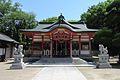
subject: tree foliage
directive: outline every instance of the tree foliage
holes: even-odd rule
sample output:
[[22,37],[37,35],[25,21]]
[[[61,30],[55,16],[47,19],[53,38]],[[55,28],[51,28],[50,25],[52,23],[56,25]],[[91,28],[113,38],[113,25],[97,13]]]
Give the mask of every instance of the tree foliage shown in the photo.
[[[108,47],[109,47],[109,53],[113,55],[119,54],[120,56],[120,49],[119,51],[120,45],[120,20],[119,21],[120,17],[120,0],[107,0],[107,1],[99,3],[99,4],[91,6],[88,10],[88,11],[82,14],[81,17],[81,21],[85,21],[87,24],[89,28],[96,28],[101,29],[95,34],[94,41],[98,46],[98,44],[102,44]],[[102,28],[105,27],[107,28]]]
[[114,55],[119,54],[119,63],[120,61],[120,33],[116,33],[113,38],[112,40],[112,44],[113,50]]
[[[11,37],[16,40],[21,42],[22,39],[21,38],[20,40],[21,36],[19,32],[19,29],[23,29],[32,28],[36,25],[35,16],[33,13],[27,13],[24,11],[22,11],[21,6],[21,4],[19,3],[12,4],[12,0],[0,0],[0,14],[1,12],[0,19],[0,32],[1,32]],[[23,38],[24,40],[24,37]]]
[[109,28],[113,29],[113,31],[117,33],[120,32],[120,26],[119,28],[120,24],[120,0],[116,0],[108,6],[106,10],[108,13],[106,19],[106,24]]
[[104,24],[105,21],[104,20],[106,16],[107,12],[106,11],[107,6],[114,0],[107,0],[107,1],[99,3],[99,4],[91,6],[88,10],[88,11],[82,14],[81,17],[81,21],[85,21],[89,28],[93,28],[97,29],[105,27],[105,22]]
[[109,28],[113,30],[114,36],[112,40],[112,45],[114,48],[114,53],[115,53],[119,54],[119,61],[120,63],[120,48],[119,50],[120,46],[120,26],[119,28],[120,24],[120,19],[119,21],[120,17],[120,0],[115,0],[110,4],[108,5],[106,11],[107,11],[106,24],[108,27]]
[[54,22],[58,20],[58,18],[56,17],[49,17],[51,18],[47,18],[40,21],[41,22]]
[[113,38],[112,30],[110,29],[104,28],[102,29],[101,29],[97,32],[96,33],[94,39],[94,40],[97,45],[102,44],[106,46],[111,46],[112,42],[112,36]]
[[[41,22],[54,22],[58,20],[58,17],[49,17],[51,18],[47,18],[40,21]],[[69,22],[78,22],[78,20],[66,20]]]
[[109,53],[109,54],[113,56],[114,55],[119,54],[113,50],[115,50],[115,49],[113,45],[113,40],[112,42],[114,35],[111,29],[109,29],[105,27],[101,29],[97,32],[96,33],[94,37],[94,44],[97,46],[99,46],[99,44],[103,44],[103,45],[108,47]]
[[120,33],[116,33],[113,38],[112,41],[114,47],[118,47],[119,49],[120,45]]

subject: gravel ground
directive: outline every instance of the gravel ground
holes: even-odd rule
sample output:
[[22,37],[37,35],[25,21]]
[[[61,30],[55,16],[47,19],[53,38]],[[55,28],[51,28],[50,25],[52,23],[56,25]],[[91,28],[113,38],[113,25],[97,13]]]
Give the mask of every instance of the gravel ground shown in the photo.
[[83,74],[87,79],[88,80],[120,80],[120,75],[119,77],[120,71],[120,64],[117,64],[118,59],[116,58],[110,58],[109,60],[113,68],[109,69],[98,69],[91,67],[78,67],[78,68]]
[[87,79],[88,80],[120,80],[120,75],[119,77],[120,71],[120,69],[114,69],[116,68],[108,69],[96,69],[92,67],[78,67],[78,68],[83,74]]
[[[6,62],[0,62],[0,80],[30,80],[42,69],[43,69],[42,67],[38,68],[26,68],[22,70],[10,70],[11,62],[13,61],[9,60]],[[120,71],[120,65],[118,64],[119,65],[114,64],[114,63],[113,59],[111,62],[113,63],[114,67],[110,69],[96,69],[92,67],[77,67],[83,74],[87,79],[88,80],[120,80],[120,75],[119,77]]]
[[5,62],[0,62],[0,80],[30,80],[43,68],[26,68],[22,70],[10,70],[11,62],[13,61],[9,61]]

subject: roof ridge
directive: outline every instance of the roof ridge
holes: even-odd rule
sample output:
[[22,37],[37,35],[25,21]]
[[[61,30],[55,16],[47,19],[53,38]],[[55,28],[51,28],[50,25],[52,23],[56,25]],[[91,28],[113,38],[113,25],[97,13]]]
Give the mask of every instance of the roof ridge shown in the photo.
[[76,27],[70,23],[66,21],[65,20],[64,16],[61,14],[58,18],[58,20],[49,26],[45,28],[42,29],[49,29],[55,25],[58,24],[65,24],[69,26],[74,29],[81,29]]

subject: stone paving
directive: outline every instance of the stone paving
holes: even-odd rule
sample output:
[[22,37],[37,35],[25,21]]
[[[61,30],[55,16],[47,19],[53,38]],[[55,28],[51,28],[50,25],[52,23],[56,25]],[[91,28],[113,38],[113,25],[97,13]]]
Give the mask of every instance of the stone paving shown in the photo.
[[42,69],[32,80],[87,80],[79,70],[75,67],[46,67]]

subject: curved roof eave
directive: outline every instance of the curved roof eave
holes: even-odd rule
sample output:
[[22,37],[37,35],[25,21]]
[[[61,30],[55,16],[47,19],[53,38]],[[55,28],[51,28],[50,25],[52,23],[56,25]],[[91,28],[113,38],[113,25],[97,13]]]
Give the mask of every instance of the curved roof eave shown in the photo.
[[[68,26],[68,27],[63,26],[59,26],[60,29],[61,28],[66,28],[74,32],[95,32],[99,30],[95,29],[90,29],[86,28],[82,29],[72,29],[72,28]],[[24,29],[20,31],[24,32],[49,32],[56,28],[59,28],[56,26],[55,26],[50,29]]]
[[93,29],[88,29],[85,23],[81,24],[78,23],[72,24],[66,21],[63,15],[62,14],[57,18],[59,19],[52,24],[53,23],[46,24],[48,23],[44,24],[46,23],[42,24],[39,24],[36,28],[32,29],[22,29],[21,32],[49,32],[56,28],[66,28],[74,32],[88,32],[86,31],[90,32],[93,31],[91,32],[95,31],[94,32],[99,30]]

